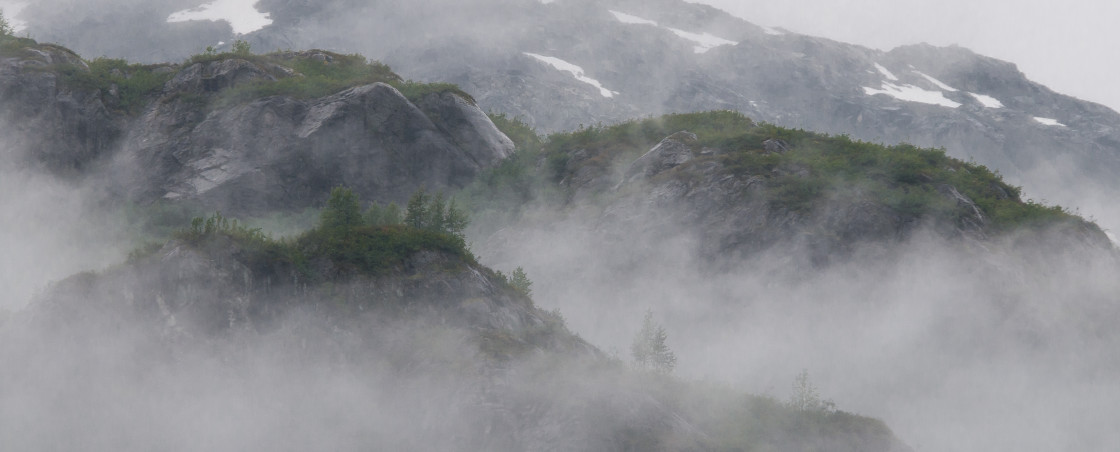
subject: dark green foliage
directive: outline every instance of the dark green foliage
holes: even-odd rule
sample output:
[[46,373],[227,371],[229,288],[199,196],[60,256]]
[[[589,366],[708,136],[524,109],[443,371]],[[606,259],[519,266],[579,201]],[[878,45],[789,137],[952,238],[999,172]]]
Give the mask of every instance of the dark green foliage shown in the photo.
[[28,49],[38,45],[37,41],[27,38],[21,38],[10,35],[6,36],[0,36],[0,56],[9,57],[31,56]]
[[527,297],[531,297],[532,292],[531,287],[532,283],[527,276],[522,267],[517,267],[511,274],[509,281],[510,286]]
[[[632,121],[613,126],[583,128],[575,132],[554,134],[543,140],[534,140],[530,129],[523,124],[497,115],[495,123],[525,147],[498,167],[484,173],[465,192],[475,212],[499,208],[511,213],[550,190],[571,190],[559,183],[577,172],[611,178],[611,168],[629,163],[675,132],[686,130],[697,135],[696,149],[709,149],[713,151],[658,177],[686,177],[689,168],[707,162],[718,161],[727,172],[742,177],[761,177],[770,208],[809,214],[831,200],[844,199],[875,202],[896,211],[906,222],[926,218],[951,223],[972,214],[969,207],[959,205],[944,194],[945,187],[952,187],[973,201],[980,209],[994,232],[1074,221],[1094,230],[1098,228],[1060,208],[1019,200],[1020,189],[1006,183],[986,167],[948,157],[943,149],[924,149],[906,144],[887,146],[852,140],[847,135],[832,136],[756,123],[736,112],[721,111],[704,113],[669,115],[657,118]],[[790,150],[782,152],[767,152],[766,140],[782,141]]]
[[376,203],[372,204],[364,215],[364,220],[366,224],[373,226],[386,226],[403,224],[404,219],[401,210],[398,205],[392,202],[383,207]]
[[252,54],[251,45],[246,41],[238,39],[233,43],[232,48],[232,53],[236,55],[243,56],[247,56]]
[[[421,83],[403,79],[392,71],[388,65],[375,61],[370,61],[358,54],[343,55],[330,52],[319,52],[328,57],[326,61],[314,58],[308,52],[280,52],[262,55],[255,55],[248,51],[240,52],[235,48],[233,52],[221,53],[209,52],[191,57],[186,64],[206,63],[233,58],[245,59],[268,71],[278,80],[274,81],[260,81],[243,84],[224,90],[217,99],[218,106],[242,103],[265,97],[280,95],[301,99],[324,97],[352,87],[376,83],[385,83],[394,87],[410,100],[416,101],[431,93],[453,92],[474,104],[474,98],[451,83]],[[280,67],[291,69],[297,75],[291,76]]]
[[350,189],[342,187],[335,187],[332,191],[325,208],[321,211],[319,229],[329,233],[348,231],[364,225],[360,202],[357,195]]
[[[507,223],[511,216],[517,214],[520,208],[537,199],[551,197],[556,194],[552,181],[538,176],[538,164],[541,160],[545,142],[530,126],[518,119],[512,119],[500,114],[491,114],[490,118],[498,128],[515,143],[515,152],[496,166],[479,173],[473,181],[459,193],[458,198],[464,200],[464,205],[472,212],[474,217],[483,220],[482,228],[491,229]],[[566,159],[567,154],[555,154]],[[566,161],[556,166],[563,166]]]
[[519,118],[511,118],[504,114],[500,113],[492,113],[487,115],[497,128],[513,141],[516,150],[533,154],[538,154],[543,147],[544,143],[540,135],[530,126]]
[[[332,196],[320,214],[319,226],[294,238],[277,240],[263,233],[260,228],[252,228],[236,220],[227,219],[218,213],[207,218],[199,217],[193,219],[189,228],[176,231],[174,237],[196,247],[219,246],[236,249],[240,259],[253,269],[272,268],[287,266],[309,280],[322,281],[337,279],[357,274],[376,274],[394,269],[415,253],[422,251],[438,251],[458,258],[459,262],[474,263],[474,258],[467,248],[462,236],[448,230],[445,216],[445,230],[422,229],[400,224],[399,213],[386,214],[385,209],[376,214],[382,223],[367,222],[371,211],[363,213],[360,208],[361,200],[350,190],[342,187],[332,190]],[[458,212],[452,215],[458,224],[466,224],[465,214]],[[151,252],[149,248],[135,252],[138,258]],[[445,214],[456,210],[448,204],[442,209]]]
[[[122,59],[98,58],[87,62],[88,69],[74,65],[60,64],[50,68],[60,75],[60,84],[74,90],[91,91],[99,91],[105,104],[127,114],[137,114],[173,75],[171,71],[155,71],[162,65],[150,65],[130,64]],[[115,90],[117,94],[117,100],[113,99],[110,93]]]
[[414,229],[430,231],[457,237],[460,241],[465,241],[464,230],[469,224],[469,219],[466,213],[457,207],[454,201],[446,202],[442,193],[431,195],[427,193],[425,189],[421,187],[408,201],[404,218],[403,224]]

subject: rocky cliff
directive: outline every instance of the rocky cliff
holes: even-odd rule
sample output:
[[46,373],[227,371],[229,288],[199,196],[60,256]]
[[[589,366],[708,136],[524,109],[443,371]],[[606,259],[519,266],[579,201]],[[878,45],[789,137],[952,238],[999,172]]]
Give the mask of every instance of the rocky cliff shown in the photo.
[[[787,451],[828,443],[842,450],[908,451],[880,422],[841,412],[800,413],[762,398],[734,395],[741,403],[714,410],[704,402],[705,389],[626,368],[567,330],[559,314],[542,311],[503,278],[462,253],[423,247],[373,272],[338,271],[349,266],[342,257],[298,259],[236,228],[196,236],[185,236],[106,272],[76,275],[53,286],[25,310],[0,326],[0,359],[9,364],[0,370],[3,444],[16,448],[66,448],[80,444],[91,450],[135,450],[182,447],[189,431],[206,436],[206,443],[219,450],[280,448],[492,450],[716,450],[721,443],[740,440],[710,429],[728,423],[762,430],[747,443]],[[352,229],[353,234],[398,234],[404,229]],[[26,403],[32,414],[18,419],[9,411]],[[741,412],[746,408],[770,417],[756,421]],[[361,250],[336,250],[341,257]]]
[[[462,91],[405,82],[381,65],[365,63],[363,58],[318,51],[285,53],[267,56],[225,54],[177,65],[137,66],[111,60],[95,60],[92,67],[68,50],[27,40],[7,41],[0,82],[5,104],[3,127],[10,131],[5,142],[17,164],[33,163],[55,173],[91,178],[128,201],[149,202],[160,199],[192,202],[213,209],[248,212],[303,208],[320,203],[333,186],[348,185],[369,199],[400,202],[421,186],[441,191],[466,185],[478,171],[492,166],[512,152],[512,143],[494,127],[485,114]],[[142,80],[157,80],[141,92],[124,93]],[[411,100],[391,84],[410,91]]]
[[[558,131],[664,113],[733,109],[758,120],[890,144],[906,142],[925,147],[945,147],[953,157],[975,160],[997,170],[1035,197],[1089,210],[1112,225],[1120,220],[1106,199],[1119,188],[1111,176],[1120,170],[1120,115],[1102,106],[1059,94],[1027,78],[1013,63],[996,60],[961,48],[918,45],[884,51],[758,26],[705,6],[680,1],[572,0],[554,2],[479,0],[468,3],[429,2],[422,5],[341,0],[328,2],[260,2],[259,10],[270,13],[274,23],[245,37],[259,49],[327,47],[359,51],[390,63],[410,77],[456,83],[474,95],[484,109],[522,118],[542,131]],[[50,19],[48,2],[39,2],[41,28],[32,28],[47,37],[83,47],[87,53],[125,56],[148,61],[186,57],[190,52],[110,38],[94,40],[64,39],[84,33],[107,33],[108,22],[73,23],[73,18]],[[165,24],[144,21],[153,30],[197,31],[197,50],[213,44],[212,23]],[[146,4],[144,15],[166,17],[176,7],[169,4]],[[423,39],[412,35],[415,29],[426,29]],[[454,10],[455,20],[440,14]]]

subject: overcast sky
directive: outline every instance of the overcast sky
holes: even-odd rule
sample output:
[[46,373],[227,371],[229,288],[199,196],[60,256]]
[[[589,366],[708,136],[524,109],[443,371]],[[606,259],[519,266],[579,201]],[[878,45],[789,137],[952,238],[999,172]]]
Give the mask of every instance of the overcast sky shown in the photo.
[[1104,104],[1120,111],[1120,78],[1115,75],[1120,66],[1120,2],[1115,0],[799,0],[688,0],[697,3],[711,4],[756,24],[785,28],[791,31],[825,37],[885,50],[901,45],[925,42],[936,45],[958,44],[982,54],[1013,62],[1032,79],[1062,93]]

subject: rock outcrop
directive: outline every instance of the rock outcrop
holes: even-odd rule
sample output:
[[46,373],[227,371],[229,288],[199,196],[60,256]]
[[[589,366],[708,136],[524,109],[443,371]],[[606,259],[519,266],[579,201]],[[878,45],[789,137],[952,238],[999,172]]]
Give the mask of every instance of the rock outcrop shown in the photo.
[[0,131],[3,135],[0,152],[0,162],[15,166],[31,166],[71,177],[85,174],[95,162],[111,154],[126,129],[126,122],[107,108],[99,90],[78,86],[70,86],[59,68],[68,67],[75,71],[89,70],[79,56],[64,48],[50,45],[28,46],[17,51],[0,53]]
[[[165,84],[139,97],[131,111],[107,107],[121,104],[120,88],[100,78],[77,55],[55,46],[39,45],[28,39],[20,50],[0,60],[0,101],[5,102],[0,124],[6,131],[4,144],[17,165],[35,164],[51,172],[72,177],[92,177],[120,198],[142,203],[158,200],[188,201],[206,208],[245,213],[302,208],[320,204],[333,186],[347,185],[369,200],[402,202],[419,187],[446,191],[467,185],[480,170],[493,166],[512,152],[514,146],[464,94],[438,89],[410,100],[389,84],[377,82],[350,87],[320,98],[284,94],[237,97],[239,93],[282,81],[300,83],[304,76],[283,62],[306,60],[330,66],[337,55],[322,51],[290,52],[271,58],[218,57],[180,67],[168,65],[150,71],[168,76]],[[115,70],[112,76],[133,77]]]

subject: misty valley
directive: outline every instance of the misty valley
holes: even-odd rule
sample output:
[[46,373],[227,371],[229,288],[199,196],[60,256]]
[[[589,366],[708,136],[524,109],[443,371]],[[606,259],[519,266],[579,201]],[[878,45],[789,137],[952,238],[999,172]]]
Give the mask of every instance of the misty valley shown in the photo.
[[752,24],[710,7],[676,0],[272,1],[237,3],[247,23],[214,16],[237,2],[109,1],[119,18],[87,5],[63,13],[58,0],[19,7],[21,33],[0,15],[0,450],[880,451],[1111,450],[1120,444],[1120,276],[1120,253],[1109,230],[1120,217],[1112,200],[1120,193],[1120,113],[1052,92],[1005,63],[956,47],[910,46],[884,52]]

